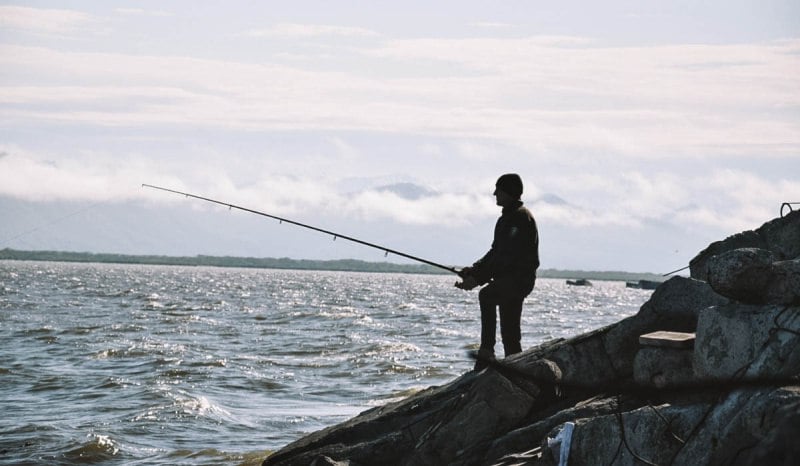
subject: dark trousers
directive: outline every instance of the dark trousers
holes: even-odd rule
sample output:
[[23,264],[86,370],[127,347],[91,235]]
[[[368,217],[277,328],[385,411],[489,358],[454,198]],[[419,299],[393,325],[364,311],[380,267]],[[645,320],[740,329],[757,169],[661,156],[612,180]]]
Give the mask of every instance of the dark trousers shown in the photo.
[[481,314],[481,348],[493,351],[496,341],[496,314],[499,309],[501,334],[505,357],[521,352],[521,315],[524,298],[532,291],[534,284],[527,286],[514,285],[507,282],[493,281],[479,291],[479,299]]

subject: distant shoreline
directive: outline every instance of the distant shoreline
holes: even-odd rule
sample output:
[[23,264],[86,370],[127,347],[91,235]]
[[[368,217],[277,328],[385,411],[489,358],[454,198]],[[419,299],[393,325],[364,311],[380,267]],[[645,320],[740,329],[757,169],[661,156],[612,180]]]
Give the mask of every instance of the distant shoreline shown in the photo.
[[[39,261],[86,263],[140,264],[145,265],[202,266],[274,269],[366,272],[383,273],[400,273],[444,275],[449,273],[437,268],[423,264],[401,264],[386,262],[371,262],[353,259],[319,260],[280,258],[262,258],[200,255],[194,256],[136,255],[121,254],[57,251],[26,251],[7,248],[0,250],[0,260]],[[596,271],[541,269],[537,272],[540,278],[576,279],[583,278],[591,280],[630,281],[646,280],[655,281],[664,281],[664,277],[658,274],[615,271]]]

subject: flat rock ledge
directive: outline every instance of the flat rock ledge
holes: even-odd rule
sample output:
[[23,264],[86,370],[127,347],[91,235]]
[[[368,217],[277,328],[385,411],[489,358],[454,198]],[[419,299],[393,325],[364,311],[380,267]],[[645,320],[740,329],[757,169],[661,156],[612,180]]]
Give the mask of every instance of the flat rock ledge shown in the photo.
[[608,465],[612,464],[707,465],[800,464],[800,280],[800,211],[771,221],[755,231],[742,233],[711,245],[692,260],[692,278],[674,277],[660,285],[636,315],[580,336],[548,342],[494,363],[481,372],[470,372],[443,386],[431,387],[401,401],[368,410],[347,421],[303,437],[266,458],[263,465]]

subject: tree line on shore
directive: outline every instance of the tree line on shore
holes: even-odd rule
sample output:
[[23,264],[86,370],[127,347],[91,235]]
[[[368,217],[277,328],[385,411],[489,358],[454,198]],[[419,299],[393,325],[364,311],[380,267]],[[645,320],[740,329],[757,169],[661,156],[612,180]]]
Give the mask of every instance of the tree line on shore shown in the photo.
[[[406,264],[387,262],[372,262],[353,259],[318,260],[282,258],[265,258],[199,255],[195,256],[139,255],[60,251],[26,251],[7,248],[0,250],[0,260],[72,262],[161,265],[202,266],[256,268],[339,271],[375,272],[380,273],[446,274],[449,272],[424,264]],[[598,280],[630,281],[643,280],[663,281],[664,277],[655,274],[614,271],[592,271],[545,269],[539,271],[540,278],[562,278],[567,279],[582,278]]]

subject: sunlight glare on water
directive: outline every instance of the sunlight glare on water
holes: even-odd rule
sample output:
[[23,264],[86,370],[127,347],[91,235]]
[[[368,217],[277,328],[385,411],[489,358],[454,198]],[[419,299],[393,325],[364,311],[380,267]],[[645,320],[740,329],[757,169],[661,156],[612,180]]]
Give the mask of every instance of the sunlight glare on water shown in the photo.
[[[453,288],[454,276],[152,266],[0,261],[0,397],[4,410],[0,431],[0,464],[87,464],[258,464],[269,453],[307,434],[427,387],[446,383],[472,369],[465,350],[477,347],[480,323],[476,293]],[[523,348],[556,338],[573,336],[632,316],[651,295],[648,291],[628,289],[621,282],[596,282],[594,287],[569,287],[561,280],[540,279],[523,312]]]

